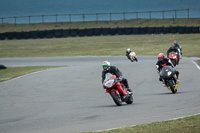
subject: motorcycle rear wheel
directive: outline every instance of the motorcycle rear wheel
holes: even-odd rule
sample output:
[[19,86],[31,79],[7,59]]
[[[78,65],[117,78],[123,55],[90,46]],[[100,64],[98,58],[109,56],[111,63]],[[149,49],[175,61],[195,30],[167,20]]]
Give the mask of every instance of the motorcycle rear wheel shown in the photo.
[[117,92],[113,91],[112,90],[111,95],[113,99],[116,104],[116,105],[121,106],[122,104],[121,96],[116,94],[116,93]]

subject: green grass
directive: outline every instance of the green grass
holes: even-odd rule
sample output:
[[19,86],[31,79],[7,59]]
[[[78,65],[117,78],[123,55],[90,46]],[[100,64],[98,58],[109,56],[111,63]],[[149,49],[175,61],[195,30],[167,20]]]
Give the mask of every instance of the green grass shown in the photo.
[[195,61],[200,67],[200,60],[195,60]]
[[131,127],[122,128],[113,130],[103,131],[97,133],[200,133],[200,115],[194,115],[196,116],[187,117],[175,120],[172,120],[160,122],[154,122],[147,124],[143,124]]
[[58,29],[64,29],[77,28],[81,29],[90,28],[113,27],[146,27],[146,26],[150,27],[167,26],[165,27],[174,26],[200,26],[200,18],[193,18],[187,19],[183,18],[180,18],[176,19],[133,19],[129,20],[109,21],[103,21],[95,22],[97,21],[81,22],[73,22],[71,23],[67,22],[51,23],[47,23],[41,24],[43,23],[31,24],[16,24],[18,25],[5,23],[3,24],[4,25],[0,24],[0,33],[3,32],[23,31],[43,30]]
[[126,48],[131,48],[131,50],[135,51],[137,55],[156,55],[161,52],[166,53],[166,52],[173,42],[176,39],[183,49],[183,56],[193,56],[200,57],[200,34],[155,34],[153,35],[126,35],[104,36],[80,37],[57,38],[49,39],[43,39],[11,40],[0,40],[0,57],[44,57],[51,56],[49,57],[58,56],[89,56],[87,55],[94,56],[111,56],[109,55],[118,56],[125,55]]
[[18,67],[7,67],[7,69],[0,69],[0,82],[14,78],[20,76],[30,73],[38,71],[52,68],[58,67],[60,66],[22,66]]

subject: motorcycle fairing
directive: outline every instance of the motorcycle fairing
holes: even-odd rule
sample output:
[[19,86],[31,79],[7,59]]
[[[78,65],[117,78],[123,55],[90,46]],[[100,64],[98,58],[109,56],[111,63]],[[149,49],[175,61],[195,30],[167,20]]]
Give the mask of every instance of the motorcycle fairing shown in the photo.
[[166,63],[162,65],[163,67],[166,66]]

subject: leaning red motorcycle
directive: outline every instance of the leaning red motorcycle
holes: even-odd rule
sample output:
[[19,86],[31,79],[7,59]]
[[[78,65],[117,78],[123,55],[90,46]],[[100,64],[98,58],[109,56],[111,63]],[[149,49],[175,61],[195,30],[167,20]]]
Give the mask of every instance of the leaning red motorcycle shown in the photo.
[[171,61],[175,68],[175,65],[176,67],[178,60],[178,59],[177,55],[178,57],[177,52],[170,52],[168,56],[168,57]]
[[[117,75],[114,75],[110,73],[106,73],[105,78],[103,84],[103,85],[106,90],[106,92],[110,94],[110,95],[113,99],[113,101],[117,104],[115,105],[121,106],[123,102],[126,102],[128,104],[132,104],[133,102],[133,98],[131,89],[127,89],[116,76]],[[124,98],[123,92],[125,92],[126,96]]]

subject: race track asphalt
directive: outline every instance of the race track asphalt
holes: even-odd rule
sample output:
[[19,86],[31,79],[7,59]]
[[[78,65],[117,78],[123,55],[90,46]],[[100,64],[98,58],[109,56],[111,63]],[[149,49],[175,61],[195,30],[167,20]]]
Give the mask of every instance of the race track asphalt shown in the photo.
[[[135,125],[157,121],[161,121],[200,113],[200,71],[193,63],[190,58],[184,57],[181,59],[180,63],[176,68],[180,73],[180,82],[177,93],[173,94],[159,82],[155,65],[157,58],[153,56],[138,56],[138,62],[131,62],[125,57],[121,56],[117,57],[113,56],[92,57],[86,56],[84,57],[47,57],[25,58],[0,58],[0,63],[6,66],[55,66],[66,65],[70,67],[55,68],[41,71],[29,74],[0,83],[0,133],[75,133],[101,130]],[[134,103],[130,105],[124,103],[121,107],[116,106],[109,94],[106,94],[101,83],[102,62],[106,60],[110,61],[112,65],[117,66],[122,72],[124,77],[128,79],[129,85],[133,91]]]

